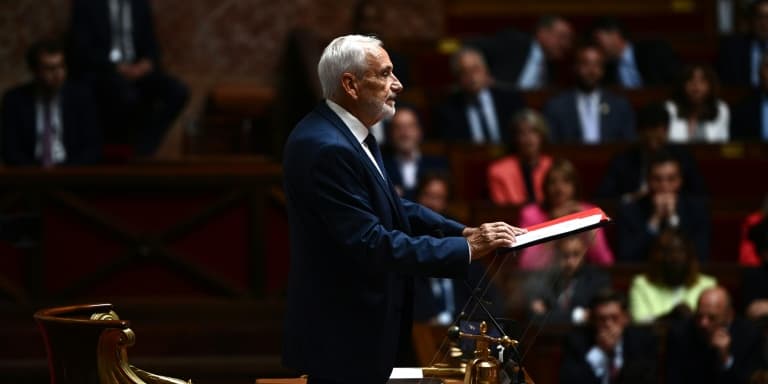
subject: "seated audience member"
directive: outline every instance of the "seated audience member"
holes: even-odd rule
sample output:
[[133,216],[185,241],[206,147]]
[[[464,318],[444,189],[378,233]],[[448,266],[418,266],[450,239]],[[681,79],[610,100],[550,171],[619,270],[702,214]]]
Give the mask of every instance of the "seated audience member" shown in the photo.
[[650,251],[646,272],[634,277],[629,289],[630,305],[630,311],[633,321],[640,323],[649,323],[661,318],[667,318],[676,319],[688,316],[692,311],[701,292],[705,289],[716,285],[716,281],[713,277],[699,273],[699,266],[692,244],[679,231],[668,229],[660,234]]
[[90,83],[100,104],[102,123],[105,129],[105,137],[109,143],[133,144],[136,153],[141,156],[152,156],[162,143],[168,129],[186,104],[188,93],[187,87],[161,69],[159,50],[155,35],[150,4],[148,0],[74,0],[71,10],[72,62],[78,77]]
[[45,167],[60,165],[90,164],[99,161],[102,151],[101,130],[98,124],[98,110],[88,89],[68,80],[65,54],[62,46],[55,42],[43,41],[33,45],[27,52],[27,64],[34,77],[33,81],[18,86],[6,92],[3,98],[2,109],[2,158],[7,165],[41,165]]
[[718,97],[719,88],[718,81],[714,72],[708,65],[694,65],[685,69],[682,75],[682,80],[675,89],[672,99],[666,102],[666,107],[670,114],[669,138],[670,142],[679,143],[708,142],[725,142],[729,140],[729,132],[730,112],[727,104]]
[[587,310],[592,299],[601,289],[609,288],[611,284],[610,277],[604,272],[596,267],[585,262],[585,254],[588,248],[590,240],[586,234],[580,234],[563,238],[554,242],[555,261],[548,269],[531,275],[526,282],[525,287],[529,313],[534,321],[561,324],[580,324],[587,320]]
[[604,75],[604,59],[602,51],[597,46],[583,46],[577,50],[575,59],[576,87],[559,94],[546,102],[544,109],[544,114],[549,122],[552,142],[559,143],[580,143],[595,144],[620,141],[628,141],[635,138],[635,123],[634,112],[629,102],[623,97],[604,89],[600,85]]
[[744,304],[746,308],[745,314],[749,318],[755,320],[768,318],[768,218],[763,218],[759,223],[751,227],[749,231],[749,239],[754,245],[757,255],[760,257],[761,265],[754,267],[745,269],[741,289]]
[[760,80],[759,69],[761,58],[768,42],[768,0],[753,0],[748,8],[749,32],[742,34],[727,35],[720,42],[716,61],[719,75],[724,84],[739,86],[749,86],[758,87]]
[[681,192],[684,182],[679,161],[673,156],[664,151],[653,156],[648,163],[647,177],[648,193],[640,199],[620,203],[617,215],[618,245],[618,260],[625,262],[643,262],[648,254],[649,247],[662,230],[668,228],[677,229],[694,243],[697,258],[703,261],[708,260],[709,252],[710,220],[708,207],[705,199],[701,197],[686,195]]
[[744,100],[734,106],[730,129],[731,138],[735,140],[748,141],[768,141],[768,55],[763,55],[760,63],[759,72],[760,82],[758,87]]
[[560,384],[657,383],[657,343],[655,335],[648,328],[631,326],[627,312],[626,301],[622,296],[609,290],[601,290],[591,301],[588,327],[575,328],[565,337],[563,349],[563,356],[560,369]]
[[664,85],[670,84],[678,78],[680,69],[680,62],[677,56],[668,43],[662,40],[631,41],[625,28],[618,20],[611,18],[602,18],[593,25],[591,36],[595,42],[603,51],[607,57],[606,84],[617,84],[625,88],[639,88],[647,86]]
[[533,37],[512,29],[503,31],[492,37],[469,43],[479,48],[487,58],[493,77],[502,84],[515,87],[522,90],[531,90],[544,88],[554,84],[556,75],[556,63],[564,61],[570,52],[573,38],[573,32],[570,23],[560,16],[551,15],[542,17],[536,25]]
[[763,353],[763,337],[751,323],[735,316],[729,293],[723,287],[713,287],[702,292],[693,318],[672,326],[667,333],[666,366],[666,384],[713,383],[734,384],[747,383],[750,377],[761,365]]
[[[482,281],[483,285],[480,291],[485,291],[483,299],[491,303],[486,305],[495,317],[503,315],[503,308],[504,304],[498,290],[492,285],[485,290],[485,284],[489,284],[490,280],[485,275],[485,267],[481,262],[477,261],[470,264],[468,275],[465,281],[456,279],[438,278],[416,278],[414,284],[414,320],[418,322],[426,322],[439,325],[450,325],[462,311],[466,311],[468,315],[481,313],[476,308],[476,301],[472,300],[470,305],[465,306],[470,300],[474,288]],[[450,181],[447,175],[443,173],[428,173],[421,179],[416,193],[418,203],[443,215],[448,214],[447,210],[451,197]]]
[[471,48],[464,48],[453,55],[451,63],[453,72],[459,83],[459,90],[450,95],[435,111],[436,129],[442,134],[443,140],[469,142],[480,144],[487,143],[508,143],[507,132],[504,128],[516,111],[523,108],[524,104],[520,95],[514,91],[495,86],[487,68],[484,58],[480,52]]
[[[545,176],[543,188],[544,196],[542,203],[533,203],[523,206],[520,212],[519,227],[527,227],[573,213],[593,208],[592,204],[579,200],[579,185],[577,172],[572,163],[564,159],[556,159]],[[586,260],[591,263],[602,266],[613,265],[614,255],[608,245],[603,228],[589,232],[589,237],[594,239],[589,244],[586,254]],[[553,257],[551,244],[545,243],[523,249],[519,261],[519,267],[523,269],[544,269],[552,263]]]
[[385,152],[383,160],[386,171],[397,192],[403,197],[411,200],[415,199],[415,191],[419,179],[426,173],[436,171],[447,171],[449,167],[446,159],[421,154],[420,147],[423,136],[423,131],[416,110],[411,107],[399,105],[389,125],[389,150]]
[[526,203],[541,202],[543,198],[543,187],[544,177],[552,163],[552,157],[541,152],[548,136],[548,128],[542,116],[534,110],[524,109],[516,114],[510,123],[512,147],[512,153],[492,163],[488,169],[488,181],[490,196],[494,203],[498,205],[518,205]]
[[751,228],[762,221],[766,217],[768,217],[768,197],[767,195],[763,201],[762,208],[758,211],[752,213],[747,216],[742,223],[740,233],[741,231],[741,239],[739,249],[739,263],[743,266],[758,266],[762,264],[762,259],[758,254],[754,242],[750,240],[749,235]]
[[662,104],[654,103],[643,108],[638,115],[638,129],[639,139],[637,143],[626,150],[616,155],[611,161],[605,175],[602,180],[596,194],[599,198],[620,198],[624,201],[633,201],[648,194],[647,175],[648,161],[657,153],[666,152],[675,157],[679,161],[684,182],[681,188],[682,192],[691,195],[701,196],[706,194],[706,189],[695,160],[693,156],[685,146],[668,144],[669,113]]

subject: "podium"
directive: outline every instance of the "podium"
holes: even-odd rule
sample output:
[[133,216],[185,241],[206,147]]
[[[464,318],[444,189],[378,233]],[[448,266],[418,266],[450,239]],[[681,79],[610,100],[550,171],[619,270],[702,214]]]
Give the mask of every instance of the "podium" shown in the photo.
[[[511,359],[495,358],[490,351],[491,344],[517,349],[518,341],[507,336],[495,319],[478,298],[472,294],[502,335],[494,336],[490,334],[490,328],[484,320],[479,324],[480,333],[462,330],[459,326],[453,325],[448,332],[449,339],[473,340],[476,345],[473,358],[466,362],[455,361],[451,364],[437,362],[434,366],[419,368],[395,368],[388,384],[438,384],[493,383],[501,382],[526,383],[533,384],[534,382],[519,362]],[[599,208],[593,208],[565,216],[526,228],[528,233],[516,236],[516,241],[511,247],[499,250],[501,255],[543,243],[561,239],[605,226],[612,220]],[[307,384],[307,378],[294,378],[292,379],[257,379],[255,384]],[[505,361],[511,365],[504,366]]]

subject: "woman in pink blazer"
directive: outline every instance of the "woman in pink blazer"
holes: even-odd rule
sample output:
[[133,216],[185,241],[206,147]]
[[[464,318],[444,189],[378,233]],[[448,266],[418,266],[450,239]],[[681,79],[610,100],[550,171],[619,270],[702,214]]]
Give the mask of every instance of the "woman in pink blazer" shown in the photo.
[[[579,211],[594,208],[594,205],[578,200],[579,188],[577,173],[572,163],[564,159],[557,159],[552,164],[544,179],[543,186],[544,198],[541,203],[530,203],[521,208],[519,218],[519,227],[526,227]],[[524,269],[542,269],[551,265],[554,258],[553,251],[551,244],[546,243],[526,248],[522,251],[519,261],[519,268]],[[613,264],[614,256],[608,245],[605,234],[602,228],[592,231],[594,239],[585,256],[587,261],[600,266],[608,266]]]

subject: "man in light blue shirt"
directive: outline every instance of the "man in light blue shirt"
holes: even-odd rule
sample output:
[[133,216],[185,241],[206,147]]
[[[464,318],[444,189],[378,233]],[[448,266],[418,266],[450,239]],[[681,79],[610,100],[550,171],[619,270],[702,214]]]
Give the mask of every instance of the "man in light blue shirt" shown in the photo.
[[451,61],[452,69],[457,80],[458,90],[437,106],[434,120],[436,128],[444,139],[451,141],[469,142],[477,144],[501,144],[509,142],[508,124],[512,115],[525,105],[517,90],[497,86],[489,71],[482,53],[473,48],[465,47],[454,54]]
[[625,88],[634,89],[650,85],[667,85],[676,80],[680,67],[679,60],[667,42],[657,40],[631,41],[623,25],[617,20],[610,18],[604,18],[593,24],[591,36],[594,41],[603,51],[607,59],[606,78],[606,84],[617,84]]
[[549,84],[552,74],[548,73],[549,70],[548,65],[550,61],[555,61],[563,58],[570,49],[572,37],[572,32],[570,24],[564,19],[553,16],[543,18],[539,21],[517,83],[519,89],[525,90],[538,89],[542,88]]
[[759,69],[761,58],[765,51],[768,40],[768,0],[753,0],[748,8],[747,15],[749,23],[749,32],[724,36],[720,42],[716,65],[722,84],[758,87],[760,82]]
[[573,40],[573,31],[570,23],[565,19],[556,15],[546,15],[539,19],[532,33],[525,33],[512,29],[508,29],[500,32],[494,36],[467,41],[466,44],[479,50],[487,60],[491,74],[500,86],[516,88],[522,90],[541,89],[552,85],[556,82],[557,74],[556,66],[565,61],[571,51]]
[[543,111],[550,124],[550,137],[553,142],[564,143],[574,143],[597,144],[611,142],[632,140],[635,135],[634,124],[634,112],[631,105],[624,97],[605,90],[600,86],[604,76],[604,57],[601,50],[595,46],[584,46],[577,51],[575,67],[577,87],[558,94],[546,103]]

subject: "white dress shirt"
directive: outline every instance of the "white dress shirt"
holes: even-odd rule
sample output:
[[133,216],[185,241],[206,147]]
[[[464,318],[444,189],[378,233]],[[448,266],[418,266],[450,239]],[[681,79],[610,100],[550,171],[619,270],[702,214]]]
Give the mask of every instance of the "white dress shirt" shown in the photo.
[[110,61],[114,63],[129,63],[134,61],[136,54],[133,39],[133,24],[131,2],[127,0],[109,0],[108,5],[110,17],[111,38]]
[[36,101],[36,134],[35,157],[42,162],[43,153],[45,122],[45,104],[47,101],[50,115],[50,122],[52,131],[50,139],[51,141],[51,157],[52,163],[56,164],[65,162],[67,157],[66,151],[63,142],[63,126],[60,105],[60,98],[57,96],[50,100],[46,101],[42,98],[38,97]]
[[359,143],[376,169],[378,170],[381,177],[386,179],[383,172],[379,167],[373,155],[365,141],[369,133],[368,129],[360,120],[338,104],[329,99],[325,100],[330,109],[335,112],[348,128]]
[[[466,111],[467,117],[469,124],[472,141],[477,144],[488,143],[500,143],[499,125],[492,95],[489,89],[485,88],[479,92],[477,96],[479,105],[479,109],[475,104],[468,104]],[[480,118],[484,118],[490,132],[484,131]]]
[[398,157],[397,161],[402,179],[403,187],[407,189],[413,189],[417,186],[418,180],[418,164],[420,157],[420,153],[416,153],[408,159]]
[[518,81],[518,87],[523,90],[529,90],[542,88],[545,84],[546,76],[546,62],[543,51],[538,43],[534,41],[532,44],[531,49]]
[[378,122],[371,126],[369,130],[373,135],[376,139],[376,140],[380,147],[386,143],[386,132],[385,127],[384,120]]
[[[611,358],[601,349],[597,346],[593,346],[586,355],[585,358],[594,372],[595,376],[599,378],[602,384],[610,384],[609,359]],[[616,370],[620,370],[623,365],[623,342],[620,340],[615,349],[613,355],[613,365]]]
[[600,132],[600,92],[596,90],[590,93],[576,92],[576,105],[582,131],[582,135],[584,143],[596,144],[600,142],[601,137]]

